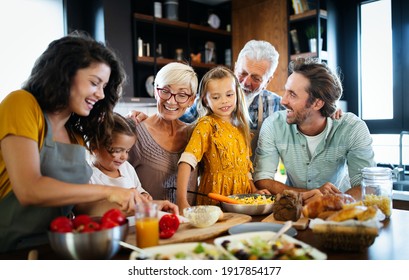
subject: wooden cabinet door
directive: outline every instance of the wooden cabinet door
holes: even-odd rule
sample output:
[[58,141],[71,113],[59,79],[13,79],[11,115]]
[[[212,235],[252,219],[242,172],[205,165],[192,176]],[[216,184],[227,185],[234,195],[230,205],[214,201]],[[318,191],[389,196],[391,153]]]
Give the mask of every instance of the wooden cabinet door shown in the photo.
[[268,90],[275,92],[281,95],[284,93],[284,87],[288,74],[288,53],[287,2],[280,0],[256,0],[252,1],[244,0],[232,0],[232,38],[233,60],[235,62],[241,49],[247,41],[254,39],[259,40],[264,40],[270,42],[276,49],[280,55],[278,65],[273,79],[268,86]]

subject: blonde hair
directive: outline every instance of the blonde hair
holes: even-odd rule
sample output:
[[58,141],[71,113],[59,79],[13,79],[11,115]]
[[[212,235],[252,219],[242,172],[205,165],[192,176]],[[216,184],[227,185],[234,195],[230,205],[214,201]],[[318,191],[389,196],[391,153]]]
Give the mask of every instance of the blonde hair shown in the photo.
[[178,84],[189,84],[193,96],[195,96],[197,91],[198,83],[198,79],[196,73],[191,66],[181,63],[177,62],[169,63],[163,67],[157,72],[154,83],[155,87],[163,87],[167,85]]
[[250,129],[250,124],[249,126],[250,119],[244,93],[241,87],[239,82],[234,74],[230,69],[223,66],[217,66],[206,73],[203,77],[199,85],[199,99],[197,103],[197,110],[200,117],[211,115],[213,114],[213,111],[208,107],[204,101],[206,98],[208,87],[209,82],[212,81],[222,79],[228,77],[233,79],[235,84],[235,89],[237,97],[236,108],[232,114],[231,118],[232,120],[232,124],[238,128],[245,138],[247,146],[250,147],[251,140]]

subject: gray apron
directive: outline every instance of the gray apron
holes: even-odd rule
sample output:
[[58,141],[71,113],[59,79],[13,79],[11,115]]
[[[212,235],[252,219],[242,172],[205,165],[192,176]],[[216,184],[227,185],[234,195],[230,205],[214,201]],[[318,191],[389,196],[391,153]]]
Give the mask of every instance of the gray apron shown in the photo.
[[[47,243],[47,232],[50,222],[56,217],[61,215],[65,216],[72,210],[73,205],[62,207],[50,207],[22,206],[17,199],[13,191],[10,191],[0,202],[0,252],[29,247]],[[41,174],[64,182],[81,184],[88,183],[92,173],[92,168],[86,163],[85,147],[78,145],[61,143],[53,141],[51,125],[46,114],[44,114],[47,126],[45,140],[40,152]]]
[[251,132],[253,135],[251,142],[252,153],[251,160],[253,162],[254,162],[256,147],[257,149],[257,144],[259,136],[259,134],[263,120],[263,106],[262,93],[261,91],[259,95],[258,106],[258,110],[257,125],[257,129],[252,129]]

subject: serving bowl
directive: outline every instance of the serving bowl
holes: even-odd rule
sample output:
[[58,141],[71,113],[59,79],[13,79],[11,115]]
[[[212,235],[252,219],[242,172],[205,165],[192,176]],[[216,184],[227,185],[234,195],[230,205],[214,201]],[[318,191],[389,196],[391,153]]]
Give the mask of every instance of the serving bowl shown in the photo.
[[79,260],[111,259],[120,249],[120,241],[124,241],[127,237],[129,226],[127,222],[125,224],[102,230],[92,232],[76,233],[72,232],[62,233],[49,231],[48,234],[50,245],[54,251],[65,258]]
[[208,227],[216,223],[222,213],[222,211],[219,206],[209,205],[200,205],[198,206],[194,206],[183,209],[184,218],[185,217],[188,219],[190,224],[194,226],[199,228]]
[[[235,195],[231,195],[227,197],[237,199],[244,201],[251,202],[249,201],[253,201],[257,204],[249,204],[245,203],[239,204],[234,204],[223,202],[221,203],[224,211],[229,212],[239,213],[249,215],[263,215],[273,213],[274,196],[270,195],[250,194],[239,194]],[[260,204],[265,197],[268,203]]]

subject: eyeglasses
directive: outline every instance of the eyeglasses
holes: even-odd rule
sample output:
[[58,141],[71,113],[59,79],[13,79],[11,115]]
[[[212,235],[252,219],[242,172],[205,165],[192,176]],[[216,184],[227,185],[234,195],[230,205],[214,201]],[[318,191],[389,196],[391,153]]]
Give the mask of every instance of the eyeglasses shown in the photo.
[[165,88],[156,88],[161,99],[166,101],[170,99],[173,95],[174,97],[176,102],[180,104],[187,102],[192,95],[187,94],[182,92],[180,93],[173,93],[169,90]]

